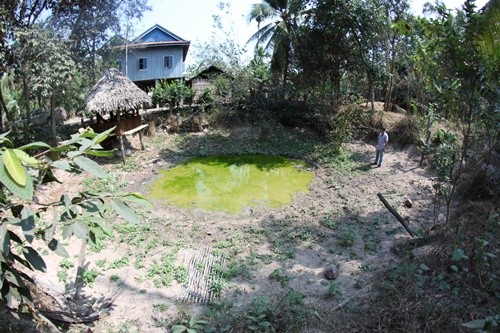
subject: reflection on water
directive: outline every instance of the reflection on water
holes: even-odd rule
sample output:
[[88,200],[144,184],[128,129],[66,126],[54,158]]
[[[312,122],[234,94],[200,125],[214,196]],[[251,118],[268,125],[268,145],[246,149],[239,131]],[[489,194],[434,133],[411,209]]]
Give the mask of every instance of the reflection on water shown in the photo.
[[195,158],[169,170],[163,171],[161,178],[154,182],[150,188],[149,195],[150,199],[160,199],[168,203],[187,208],[201,208],[216,211],[224,211],[230,213],[237,213],[247,206],[264,206],[274,208],[282,206],[290,202],[294,194],[299,191],[307,192],[313,177],[312,173],[305,170],[305,166],[302,162],[277,156],[249,155],[242,156],[223,156],[200,158]]

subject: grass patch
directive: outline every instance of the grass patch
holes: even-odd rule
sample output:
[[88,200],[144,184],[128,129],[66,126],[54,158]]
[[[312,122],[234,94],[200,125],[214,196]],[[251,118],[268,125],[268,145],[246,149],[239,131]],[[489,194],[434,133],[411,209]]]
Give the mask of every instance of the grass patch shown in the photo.
[[104,269],[107,263],[107,260],[105,259],[100,259],[96,261],[96,266],[100,268],[100,269]]
[[362,238],[363,238],[364,244],[364,251],[367,253],[371,254],[375,254],[379,251],[380,247],[381,240],[377,233],[376,234],[375,229],[376,228],[372,227],[364,230]]
[[253,297],[248,305],[243,308],[235,307],[232,303],[226,302],[211,304],[206,308],[203,314],[205,318],[209,318],[211,328],[213,328],[213,332],[226,332],[228,327],[235,332],[282,332],[284,327],[289,332],[301,332],[310,318],[314,316],[314,312],[309,306],[304,303],[305,295],[292,289],[288,289],[286,293],[277,298],[271,298],[265,295],[257,295]]
[[156,311],[163,312],[164,312],[168,311],[169,307],[169,305],[161,303],[159,304],[154,304],[153,307]]
[[125,159],[125,163],[120,163],[117,165],[121,168],[120,169],[126,172],[131,172],[138,171],[142,168],[140,163],[134,159],[130,158]]
[[275,269],[269,276],[270,279],[279,282],[282,288],[284,288],[289,285],[288,284],[292,277],[291,277],[285,273],[283,269],[279,268],[277,269]]
[[240,277],[246,280],[250,280],[253,278],[252,271],[247,263],[243,261],[235,259],[231,261],[226,265],[224,267],[220,266],[215,266],[214,269],[220,272],[224,279],[230,280],[236,277]]
[[68,281],[69,275],[68,270],[73,267],[74,267],[74,264],[67,258],[65,258],[60,261],[59,266],[60,269],[58,270],[57,275],[59,281],[65,283]]
[[81,181],[85,189],[94,191],[95,192],[109,192],[114,193],[123,191],[126,185],[124,181],[124,178],[120,178],[118,175],[110,173],[105,178],[87,177]]
[[336,297],[341,297],[342,295],[342,293],[340,289],[340,285],[338,281],[324,281],[325,283],[328,287],[327,291],[324,296],[325,299],[328,299]]
[[83,270],[82,279],[85,285],[90,286],[88,287],[93,288],[93,285],[95,281],[100,274],[99,271],[98,271],[94,269],[88,269],[84,268]]
[[214,130],[203,136],[195,135],[170,135],[159,133],[154,139],[153,145],[163,148],[168,147],[171,155],[180,157],[195,156],[259,154],[276,155],[291,157],[313,157],[310,152],[314,151],[317,144],[317,139],[309,135],[296,132],[284,129],[274,129],[273,133],[265,140],[259,140],[259,131],[246,131]]
[[343,150],[339,153],[334,151],[328,146],[321,146],[316,149],[314,154],[317,159],[323,164],[328,167],[331,171],[338,175],[341,174],[345,177],[352,174],[357,166],[357,162],[353,158],[352,154],[345,150]]
[[176,253],[168,253],[163,255],[162,255],[159,261],[154,260],[148,270],[147,275],[148,278],[152,279],[153,282],[156,288],[167,287],[175,280],[180,283],[184,283],[187,282],[187,268],[183,266],[177,265],[175,264],[176,258]]
[[336,235],[340,242],[340,245],[344,247],[351,247],[359,236],[359,227],[355,224],[346,224],[341,227],[340,232]]
[[118,269],[127,266],[129,263],[129,257],[128,255],[126,256],[121,258],[114,261],[109,265],[109,269]]

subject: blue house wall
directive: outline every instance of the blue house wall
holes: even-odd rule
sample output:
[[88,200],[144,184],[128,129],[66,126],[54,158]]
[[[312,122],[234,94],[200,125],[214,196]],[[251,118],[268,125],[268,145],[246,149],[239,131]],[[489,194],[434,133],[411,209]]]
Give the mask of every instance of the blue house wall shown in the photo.
[[[120,69],[123,74],[127,76],[134,82],[144,89],[154,85],[158,80],[167,79],[177,79],[184,78],[185,64],[185,60],[189,48],[190,42],[183,39],[162,27],[158,25],[155,25],[127,45],[128,57],[126,57],[124,51],[120,58]],[[168,68],[164,66],[164,56],[171,56],[171,63]],[[140,60],[144,66],[144,61],[139,59],[146,59],[147,64],[146,68],[140,68]]]
[[[183,51],[182,47],[170,47],[168,48],[159,47],[155,48],[148,48],[141,50],[135,49],[129,52],[128,61],[128,73],[125,73],[125,55],[122,56],[122,72],[129,75],[127,76],[133,81],[138,81],[168,79],[184,78],[184,70]],[[163,60],[164,56],[173,56],[172,68],[165,68]],[[147,58],[147,69],[139,69],[139,58]]]
[[178,39],[176,39],[171,35],[166,33],[159,29],[155,29],[141,37],[141,42],[148,42],[169,41],[175,41]]

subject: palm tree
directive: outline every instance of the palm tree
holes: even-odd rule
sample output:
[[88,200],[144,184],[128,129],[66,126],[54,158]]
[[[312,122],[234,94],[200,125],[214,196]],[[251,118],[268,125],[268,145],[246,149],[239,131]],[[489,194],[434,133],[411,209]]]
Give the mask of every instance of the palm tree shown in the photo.
[[267,3],[263,2],[264,3],[260,3],[251,5],[251,10],[249,15],[248,16],[248,22],[251,23],[254,19],[257,23],[257,29],[260,30],[260,26],[261,22],[271,17],[273,13],[272,9]]
[[[249,15],[248,16],[248,23],[251,23],[254,19],[257,23],[257,31],[260,31],[260,24],[265,20],[271,17],[272,17],[273,11],[271,7],[267,4],[267,3],[264,2],[260,3],[251,5],[251,10]],[[257,56],[257,54],[261,48],[259,44],[259,37],[257,37],[256,40],[255,52]]]
[[499,45],[500,37],[500,0],[491,0],[480,10],[481,16],[479,24],[479,33],[478,40],[480,49],[487,57],[491,63],[500,61],[500,49]]
[[[271,69],[274,73],[278,73],[282,75],[282,83],[286,84],[291,51],[296,38],[296,34],[298,26],[298,19],[303,9],[304,0],[263,0],[262,3],[252,5],[252,9],[249,15],[249,21],[256,20],[258,25],[258,31],[251,37],[247,43],[256,41],[258,50],[259,43],[265,44],[264,50],[272,50]],[[274,18],[274,21],[260,28],[261,22]]]

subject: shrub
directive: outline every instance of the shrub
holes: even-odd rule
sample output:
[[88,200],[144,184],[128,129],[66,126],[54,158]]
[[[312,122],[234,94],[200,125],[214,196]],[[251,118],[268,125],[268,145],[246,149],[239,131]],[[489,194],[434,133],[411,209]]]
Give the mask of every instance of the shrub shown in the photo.
[[417,118],[411,115],[408,115],[395,124],[394,128],[391,131],[391,141],[401,144],[403,146],[405,146],[418,143],[420,136],[420,131],[418,122]]
[[171,110],[179,106],[180,103],[184,100],[188,101],[192,99],[194,95],[193,89],[187,86],[182,82],[177,80],[175,81],[169,82],[166,80],[161,81],[151,90],[153,103],[168,104]]
[[337,113],[333,119],[332,124],[333,129],[330,133],[330,140],[333,150],[337,152],[340,152],[342,144],[349,142],[353,137],[357,128],[365,122],[364,117],[364,113],[358,103],[354,103],[346,106],[342,111]]

